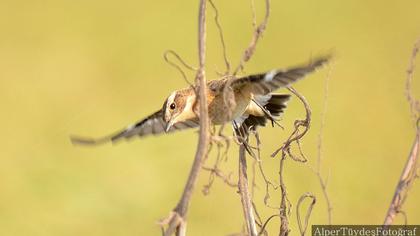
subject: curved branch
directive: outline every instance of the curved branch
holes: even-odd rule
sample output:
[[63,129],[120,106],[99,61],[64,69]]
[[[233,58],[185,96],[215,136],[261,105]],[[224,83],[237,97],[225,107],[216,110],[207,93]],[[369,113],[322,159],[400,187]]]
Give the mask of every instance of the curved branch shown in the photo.
[[207,153],[209,142],[209,122],[206,91],[207,91],[204,66],[205,62],[205,45],[206,33],[205,22],[206,0],[200,0],[199,11],[199,24],[198,28],[199,34],[198,40],[199,56],[199,66],[196,77],[196,90],[197,88],[196,94],[198,95],[200,112],[200,124],[199,139],[195,156],[188,179],[183,192],[182,196],[174,210],[175,214],[169,220],[169,224],[164,234],[166,236],[170,236],[176,231],[177,236],[184,236],[186,232],[186,216],[193,191],[194,187],[196,184],[198,175],[201,169],[202,161]]
[[[299,93],[292,87],[288,87],[288,90],[294,94],[300,99],[304,106],[306,112],[306,116],[304,120],[295,120],[294,126],[294,130],[287,140],[283,144],[283,145],[274,152],[270,157],[275,157],[282,150],[282,156],[286,154],[294,160],[300,162],[306,162],[307,160],[301,148],[300,141],[305,135],[308,131],[310,127],[311,121],[311,115],[312,113],[308,103],[304,96]],[[291,150],[291,146],[294,142],[297,144],[301,158],[297,157],[293,154]],[[299,131],[301,127],[303,127],[303,131]]]
[[270,221],[275,217],[276,217],[280,216],[276,214],[271,216],[264,222],[264,224],[262,226],[260,231],[258,235],[262,235],[265,230],[265,229]]
[[[270,13],[270,0],[265,0],[266,6],[266,11],[265,16],[262,22],[255,28],[252,40],[247,48],[244,52],[239,64],[235,70],[233,74],[235,76],[239,71],[243,69],[245,63],[250,60],[256,48],[256,46],[258,42],[266,28],[268,21]],[[253,17],[254,21],[252,22],[255,22],[255,11],[254,6],[252,3]]]
[[168,50],[164,52],[164,58],[167,63],[172,66],[180,72],[186,83],[192,86],[191,82],[188,79],[185,73],[181,68],[180,66],[170,60],[168,56],[171,55],[172,55],[186,68],[193,71],[197,71],[197,69],[187,64],[175,51],[171,50]]
[[[311,215],[313,208],[316,202],[316,197],[311,193],[304,193],[299,199],[296,208],[297,220],[300,232],[301,235],[305,235],[308,225],[309,219]],[[307,210],[304,220],[304,224],[302,226],[302,223],[300,213],[300,206],[306,198],[311,198],[312,200]]]

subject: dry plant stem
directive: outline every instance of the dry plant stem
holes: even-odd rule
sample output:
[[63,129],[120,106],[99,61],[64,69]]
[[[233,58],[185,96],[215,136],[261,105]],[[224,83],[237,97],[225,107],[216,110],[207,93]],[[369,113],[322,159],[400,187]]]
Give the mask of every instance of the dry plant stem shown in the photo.
[[[216,145],[217,153],[215,162],[212,167],[206,167],[205,164],[208,158],[208,154],[203,161],[202,168],[204,171],[208,171],[209,173],[208,183],[204,185],[202,191],[204,195],[208,195],[216,177],[220,178],[224,183],[233,188],[237,188],[237,182],[232,181],[231,178],[233,173],[231,172],[225,174],[220,167],[223,161],[227,162],[229,147],[230,149],[230,140],[232,137],[225,136],[221,133],[223,126],[216,135],[216,128],[214,125],[210,135],[210,142],[209,146],[208,153],[210,153],[213,146]],[[224,152],[223,150],[224,147]]]
[[[262,161],[261,157],[260,152],[261,141],[260,140],[258,131],[255,131],[255,137],[257,144],[257,160],[254,161],[254,163],[258,162],[258,165],[260,173],[264,181],[265,185],[265,193],[264,202],[265,206],[270,207],[268,208],[272,208],[274,207],[270,206],[268,202],[270,198],[269,188],[270,186],[275,190],[279,187],[275,185],[267,178],[262,165]],[[273,209],[277,209],[279,208],[275,208]]]
[[196,184],[198,175],[201,169],[202,161],[207,153],[209,142],[209,122],[207,106],[206,85],[206,81],[204,68],[205,60],[205,22],[206,0],[200,0],[199,11],[199,40],[198,38],[199,46],[199,67],[197,73],[196,80],[197,88],[199,89],[198,94],[200,109],[200,128],[198,145],[193,164],[186,184],[181,198],[174,210],[174,217],[171,217],[168,227],[163,235],[167,236],[172,235],[176,229],[176,235],[181,236],[185,235],[186,231],[186,215],[194,187]]
[[416,100],[413,95],[412,88],[415,61],[420,45],[420,38],[414,45],[413,51],[412,51],[409,65],[407,70],[406,91],[407,100],[410,106],[411,116],[415,123],[416,129],[416,137],[413,146],[411,150],[397,186],[393,197],[384,221],[384,226],[391,225],[395,218],[398,213],[402,213],[404,216],[406,222],[408,218],[402,210],[402,206],[408,194],[408,191],[414,183],[414,181],[418,175],[419,166],[418,162],[420,145],[420,106],[419,101]]
[[[256,166],[258,161],[256,160],[258,159],[253,159],[252,166],[252,175],[251,194],[251,198],[254,199],[255,193],[255,189],[258,187],[256,181]],[[257,155],[259,155],[258,153]]]
[[225,64],[226,68],[226,72],[223,74],[228,75],[230,72],[230,65],[229,61],[227,57],[226,48],[223,31],[221,25],[219,21],[219,14],[216,6],[213,2],[212,0],[209,0],[209,2],[213,9],[215,13],[215,18],[214,16],[215,23],[218,29],[219,33],[219,35],[222,47],[222,51]]
[[333,224],[332,223],[332,211],[333,209],[332,204],[327,191],[327,182],[321,175],[319,171],[316,171],[316,174],[318,178],[322,191],[323,195],[327,205],[328,224],[329,225]]
[[252,24],[255,31],[257,27],[257,21],[256,17],[257,19],[256,13],[255,4],[254,0],[249,1],[251,2],[251,8],[253,15],[253,19]]
[[412,83],[414,71],[414,67],[416,56],[419,50],[420,44],[420,39],[418,39],[414,46],[410,60],[409,66],[407,70],[406,91],[407,100],[410,106],[411,111],[411,115],[415,122],[416,128],[416,137],[413,145],[410,152],[408,159],[404,168],[389,208],[384,221],[384,225],[387,226],[392,224],[395,218],[398,213],[402,213],[407,222],[407,217],[402,210],[402,206],[404,202],[408,195],[408,191],[411,187],[418,176],[419,164],[418,160],[419,156],[420,142],[420,108],[419,101],[415,99],[412,93]]
[[327,190],[327,183],[326,179],[323,178],[321,174],[322,153],[323,145],[323,138],[325,123],[325,118],[327,110],[327,104],[329,88],[329,81],[331,77],[332,69],[332,67],[330,67],[325,81],[324,96],[324,101],[322,110],[321,115],[321,120],[320,129],[318,137],[318,152],[317,159],[316,168],[314,171],[319,181],[325,201],[326,201],[327,206],[328,224],[331,225],[332,223],[332,204],[329,197]]
[[[287,140],[285,141],[283,145],[274,152],[271,156],[273,157],[277,155],[281,150],[282,154],[286,154],[294,160],[301,162],[306,162],[307,160],[301,148],[300,141],[308,131],[310,127],[311,121],[311,115],[312,113],[308,103],[304,96],[299,93],[292,87],[288,87],[288,90],[295,94],[303,104],[306,112],[306,116],[304,120],[296,120],[294,124],[294,130]],[[300,157],[294,155],[291,150],[291,145],[295,142],[299,149]],[[303,131],[300,131],[300,127],[303,127]]]
[[[279,235],[284,236],[288,235],[290,231],[289,226],[289,222],[288,217],[290,210],[290,202],[288,201],[287,194],[286,186],[284,182],[284,168],[286,157],[288,156],[294,160],[300,162],[306,162],[307,160],[304,155],[301,148],[300,141],[304,136],[310,128],[311,118],[311,110],[308,103],[304,97],[291,87],[287,88],[298,97],[304,105],[306,113],[306,118],[303,120],[296,120],[294,124],[294,130],[287,140],[283,144],[283,145],[270,156],[275,157],[281,150],[281,156],[279,168],[279,178],[281,194],[281,198],[279,214],[281,222],[280,225],[280,231]],[[291,146],[294,142],[297,144],[301,157],[299,158],[294,155],[291,150]],[[303,127],[303,131],[298,130],[301,127]]]
[[255,219],[253,211],[252,200],[251,200],[248,186],[247,169],[246,157],[244,144],[242,144],[239,149],[239,179],[238,184],[239,192],[241,196],[241,200],[245,219],[247,227],[248,234],[251,236],[257,236],[257,230],[255,222]]
[[[259,227],[261,228],[263,223],[262,222],[261,216],[259,214],[255,203],[253,202],[252,201],[252,206],[256,217],[256,221],[255,221],[258,226]],[[251,199],[253,199],[252,196]]]
[[265,228],[266,228],[272,219],[279,216],[280,215],[274,214],[276,215],[271,215],[264,223],[261,228],[260,232],[259,232],[258,236],[264,234],[262,233],[266,232]]
[[171,55],[172,55],[186,68],[193,71],[197,71],[197,69],[187,64],[175,51],[171,50],[167,50],[164,54],[164,58],[167,63],[172,66],[180,72],[183,77],[183,78],[188,85],[193,86],[191,82],[188,79],[185,73],[180,66],[170,60],[168,56]]
[[420,102],[414,98],[412,90],[412,84],[414,72],[416,56],[417,56],[420,46],[420,37],[415,44],[412,53],[407,71],[406,88],[406,96],[409,104],[413,122],[415,123],[416,121],[420,116]]
[[392,224],[397,214],[402,212],[402,206],[407,196],[408,191],[413,184],[415,179],[417,175],[417,169],[419,168],[418,164],[418,160],[420,145],[420,127],[417,127],[417,132],[416,137],[409,156],[397,186],[392,200],[386,216],[384,222],[385,226]]
[[280,222],[280,227],[279,236],[287,236],[290,232],[289,228],[288,213],[288,203],[286,187],[284,181],[283,177],[284,171],[284,163],[286,159],[286,155],[287,154],[283,153],[281,159],[280,158],[279,176],[281,195],[281,200],[279,213],[281,224]]
[[[311,193],[304,193],[299,199],[296,208],[297,220],[300,232],[300,235],[304,236],[306,232],[311,214],[314,206],[316,202],[316,197]],[[306,198],[308,198],[312,199],[312,200],[307,210],[303,224],[302,226],[302,223],[300,213],[300,207],[303,202]]]
[[[208,171],[221,179],[226,184],[231,187],[235,187],[235,189],[238,185],[231,180],[231,174],[225,175],[221,170],[216,167],[211,168],[207,167],[203,167],[202,166],[203,170]],[[211,187],[212,182],[211,182],[209,187]]]
[[[266,0],[266,13],[264,18],[262,22],[255,28],[252,40],[246,50],[245,50],[238,66],[235,70],[233,74],[234,76],[241,70],[242,70],[245,63],[250,60],[254,52],[259,39],[260,39],[262,35],[266,28],[268,21],[270,13],[270,0]],[[252,2],[253,12],[253,22],[255,22],[255,11],[253,3]]]

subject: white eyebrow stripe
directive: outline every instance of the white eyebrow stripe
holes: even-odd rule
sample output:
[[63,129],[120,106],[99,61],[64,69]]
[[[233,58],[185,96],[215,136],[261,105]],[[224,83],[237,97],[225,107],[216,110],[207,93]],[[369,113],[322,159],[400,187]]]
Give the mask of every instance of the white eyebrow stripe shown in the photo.
[[263,80],[266,81],[272,81],[274,77],[277,73],[277,70],[272,70],[265,75]]
[[195,102],[195,95],[189,95],[187,99],[186,98],[186,103],[182,111],[180,112],[178,116],[176,116],[173,120],[174,124],[178,123],[179,122],[183,122],[190,119],[194,118],[196,115],[193,110],[193,106]]
[[192,108],[195,102],[195,96],[193,95],[189,95],[187,98],[186,103],[182,112],[189,112],[191,111],[192,113]]
[[168,98],[168,103],[170,103],[174,101],[176,95],[176,91],[174,92],[172,92]]
[[163,111],[165,115],[169,116],[170,114],[169,110],[170,104],[172,104],[173,103],[177,93],[177,91],[175,91],[171,93],[167,100],[166,105],[166,109],[167,110]]

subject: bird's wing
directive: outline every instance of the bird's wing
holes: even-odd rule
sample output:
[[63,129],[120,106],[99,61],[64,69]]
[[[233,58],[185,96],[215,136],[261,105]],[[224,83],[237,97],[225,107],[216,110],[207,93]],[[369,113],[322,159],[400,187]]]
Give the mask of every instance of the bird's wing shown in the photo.
[[247,91],[251,92],[256,95],[264,95],[274,91],[282,87],[286,87],[298,80],[302,79],[308,74],[312,72],[323,65],[328,62],[331,56],[325,56],[312,59],[307,65],[298,66],[284,70],[273,70],[266,73],[252,75],[234,80],[231,85],[232,88],[237,91]]
[[[144,137],[150,135],[158,135],[165,132],[166,123],[163,119],[163,113],[161,109],[151,115],[136,123],[127,127],[127,128],[113,134],[100,138],[95,139],[93,138],[78,137],[72,136],[70,141],[74,144],[94,145],[101,144],[109,142],[116,142],[123,139],[129,139],[135,136]],[[187,121],[174,124],[168,132],[172,132],[189,128],[199,127],[198,121],[192,120],[187,120]]]

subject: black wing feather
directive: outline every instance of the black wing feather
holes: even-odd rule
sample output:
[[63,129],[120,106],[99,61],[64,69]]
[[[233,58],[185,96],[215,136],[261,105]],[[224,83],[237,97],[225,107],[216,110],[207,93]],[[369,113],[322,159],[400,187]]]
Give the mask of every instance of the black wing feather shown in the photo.
[[285,70],[275,70],[265,73],[252,75],[235,80],[231,85],[233,89],[238,90],[243,90],[241,89],[249,90],[256,95],[264,95],[274,91],[282,87],[286,87],[295,82],[303,78],[308,74],[312,72],[323,65],[328,62],[331,56],[326,56],[322,57],[319,57],[312,60],[306,65],[299,66]]
[[[113,134],[100,138],[95,139],[93,138],[80,137],[72,136],[70,141],[74,144],[91,145],[97,145],[109,142],[113,143],[123,139],[129,139],[135,136],[144,137],[150,135],[157,135],[165,133],[165,122],[163,119],[163,114],[162,110],[160,110],[138,122],[135,124],[128,127],[127,128]],[[173,132],[179,130],[190,128],[198,127],[199,125],[198,121],[192,120],[187,121],[174,124],[168,132]]]

